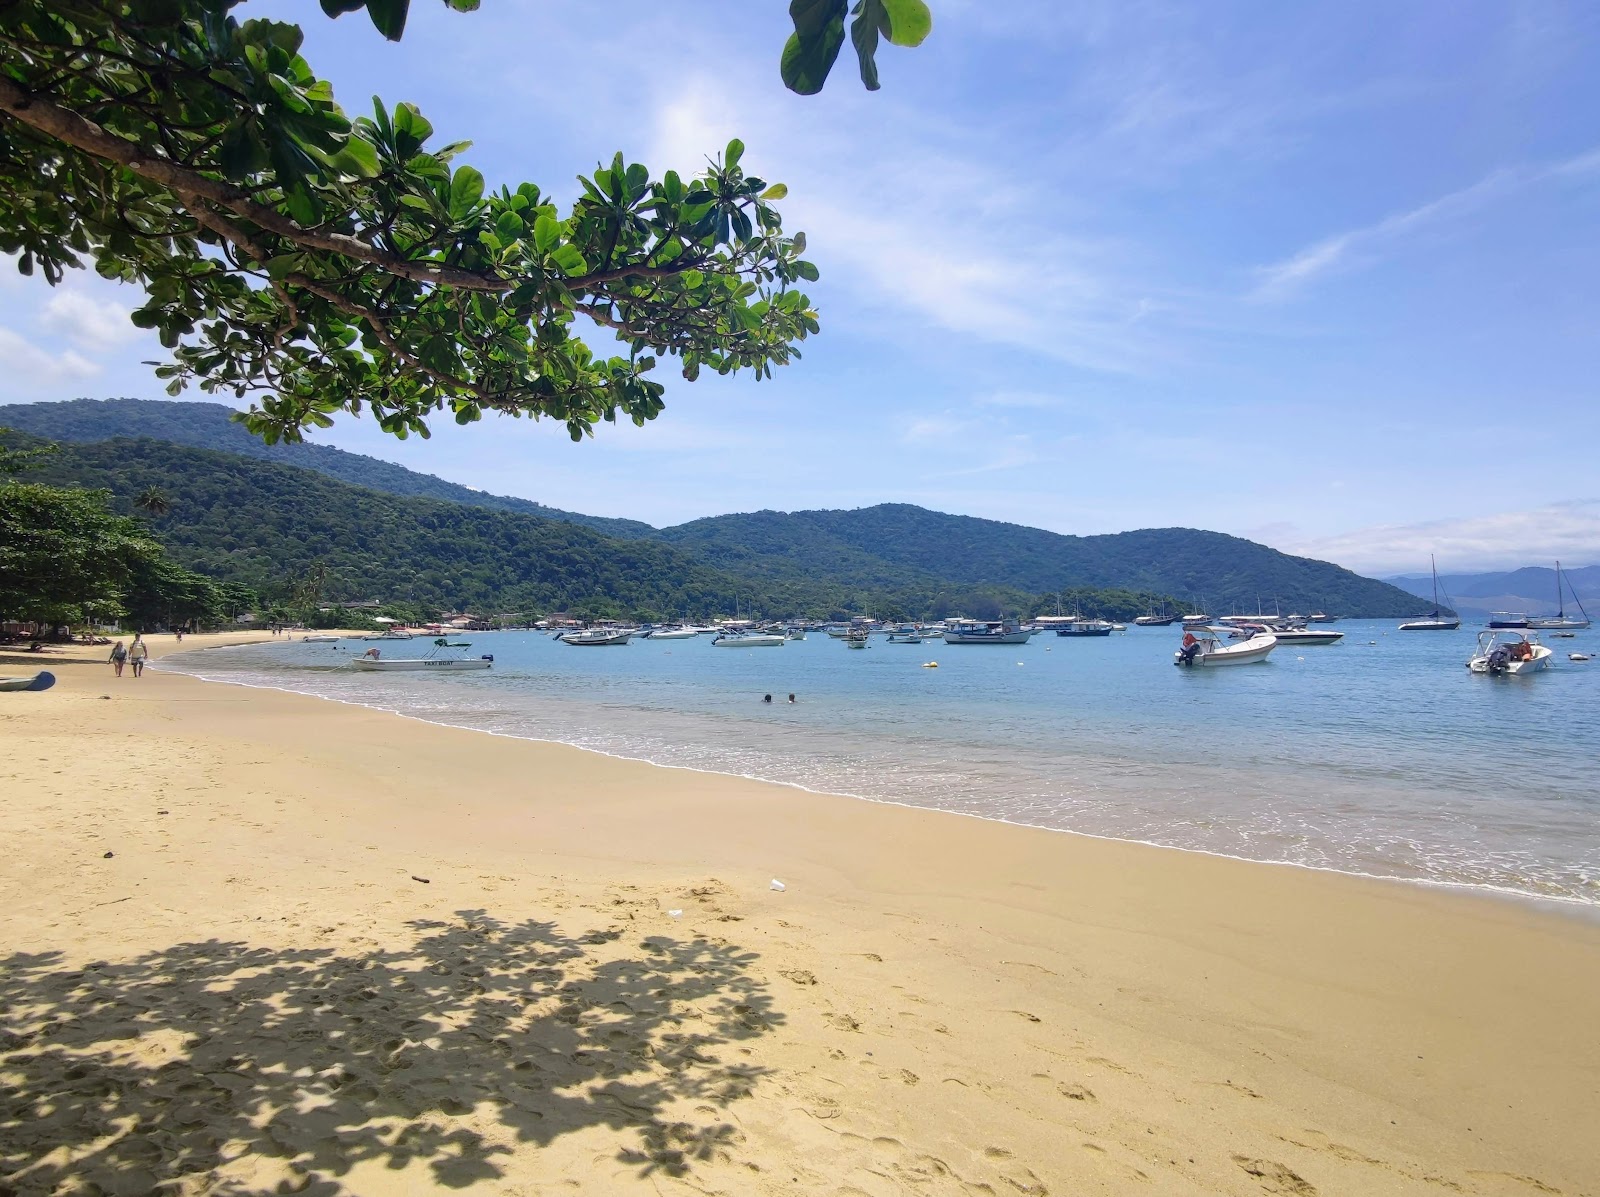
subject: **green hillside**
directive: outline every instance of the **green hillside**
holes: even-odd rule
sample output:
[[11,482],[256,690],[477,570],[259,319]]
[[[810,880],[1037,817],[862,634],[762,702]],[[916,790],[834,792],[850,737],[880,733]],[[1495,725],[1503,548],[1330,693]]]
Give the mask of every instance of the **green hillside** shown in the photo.
[[[174,561],[213,578],[248,585],[269,601],[284,599],[316,570],[324,571],[323,598],[337,601],[374,598],[437,609],[471,609],[480,613],[572,611],[583,614],[657,618],[727,614],[827,617],[866,612],[897,616],[1001,606],[1014,613],[1037,606],[1036,596],[989,588],[956,589],[907,571],[884,570],[879,585],[817,573],[764,577],[710,565],[679,546],[646,539],[616,539],[567,522],[439,500],[403,497],[344,484],[314,471],[149,439],[121,439],[64,446],[27,474],[30,482],[111,490],[114,510],[146,518]],[[165,493],[170,509],[161,517],[139,514],[133,500],[151,487]],[[1147,596],[1089,595],[1090,603],[1105,599],[1110,614]]]
[[972,517],[949,515],[910,505],[888,504],[851,511],[768,512],[712,517],[661,531],[660,538],[691,549],[706,562],[773,579],[796,577],[805,571],[863,579],[899,569],[959,586],[994,585],[1038,594],[1077,586],[1108,587],[1175,595],[1186,602],[1205,603],[1215,615],[1280,605],[1284,611],[1320,609],[1343,615],[1399,618],[1414,611],[1416,598],[1396,587],[1357,575],[1330,563],[1290,556],[1256,543],[1219,533],[1177,527],[1080,537]]
[[120,398],[0,406],[0,426],[58,442],[91,443],[119,437],[146,437],[197,448],[210,449],[313,470],[351,484],[398,495],[446,500],[489,509],[521,513],[581,525],[615,536],[650,536],[656,529],[643,522],[573,513],[517,497],[491,495],[378,459],[310,443],[268,445],[231,419],[232,409],[217,403],[143,400]]

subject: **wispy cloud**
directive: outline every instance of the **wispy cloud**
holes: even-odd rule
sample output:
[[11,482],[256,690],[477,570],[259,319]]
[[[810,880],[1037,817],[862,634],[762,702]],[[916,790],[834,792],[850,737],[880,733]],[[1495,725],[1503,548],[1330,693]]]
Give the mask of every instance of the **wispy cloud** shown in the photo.
[[53,292],[42,308],[40,322],[46,330],[66,337],[73,345],[87,353],[96,353],[108,347],[128,343],[140,337],[142,332],[130,322],[131,308],[114,300],[96,298],[65,284]]
[[5,360],[7,376],[12,385],[26,392],[25,397],[33,397],[36,392],[63,384],[92,378],[100,373],[101,366],[74,350],[53,352],[8,328],[0,328],[0,360]]
[[1286,551],[1332,561],[1366,574],[1389,575],[1415,572],[1426,566],[1431,553],[1440,563],[1441,571],[1456,572],[1509,568],[1558,559],[1575,566],[1600,563],[1600,499],[1580,499],[1529,509],[1472,517],[1405,524],[1376,525],[1332,536],[1309,539],[1266,536],[1267,541]]
[[1253,299],[1271,301],[1285,298],[1319,278],[1336,270],[1355,268],[1377,259],[1383,252],[1418,231],[1465,217],[1526,188],[1548,180],[1585,176],[1600,170],[1600,146],[1584,153],[1552,164],[1500,168],[1467,186],[1374,223],[1318,240],[1284,259],[1259,269]]

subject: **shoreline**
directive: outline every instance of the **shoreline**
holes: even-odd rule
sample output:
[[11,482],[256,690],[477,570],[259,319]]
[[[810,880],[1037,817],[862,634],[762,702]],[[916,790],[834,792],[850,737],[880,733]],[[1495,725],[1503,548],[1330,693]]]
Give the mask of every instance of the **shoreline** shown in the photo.
[[1600,1193],[1584,1114],[1600,1097],[1592,999],[1600,989],[1600,928],[1521,901],[1150,846],[824,794],[390,715],[372,708],[154,670],[138,681],[60,659],[57,688],[0,704],[0,833],[28,849],[0,858],[7,941],[0,1075],[13,1094],[0,1104],[0,1177],[23,1194],[145,1175],[195,1191],[309,1185],[317,1192],[400,1193],[481,1184],[489,1191],[836,1193],[992,1192],[1335,1193]]
[[[836,789],[817,789],[798,782],[632,756],[565,740],[499,731],[463,723],[449,723],[366,702],[292,689],[266,683],[238,681],[227,677],[178,674],[200,682],[267,691],[376,712],[428,726],[451,729],[508,740],[561,747],[610,759],[654,768],[733,779],[764,786],[777,786],[806,794],[915,811],[973,819],[979,822],[1108,843],[1196,855],[1222,860],[1350,878],[1360,881],[1412,886],[1486,900],[1507,902],[1556,916],[1600,923],[1600,896],[1595,899],[1539,893],[1505,886],[1374,873],[1294,861],[1263,859],[1208,849],[1017,821],[1001,817],[862,794]],[[234,646],[230,643],[187,648],[179,645],[151,659]]]

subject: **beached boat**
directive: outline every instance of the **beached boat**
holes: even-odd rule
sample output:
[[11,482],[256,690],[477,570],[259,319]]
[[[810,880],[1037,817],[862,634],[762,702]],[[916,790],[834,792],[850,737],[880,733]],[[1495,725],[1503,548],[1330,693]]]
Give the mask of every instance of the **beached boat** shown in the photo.
[[1574,589],[1571,593],[1582,617],[1575,618],[1567,616],[1564,607],[1564,591],[1571,588],[1570,579],[1563,585],[1564,577],[1560,562],[1556,561],[1556,583],[1558,602],[1558,613],[1556,617],[1533,618],[1528,620],[1527,627],[1535,629],[1558,629],[1567,631],[1584,630],[1591,626],[1591,622]]
[[785,635],[753,632],[720,633],[711,642],[713,647],[735,648],[780,647],[786,643]]
[[1467,661],[1467,667],[1474,673],[1497,675],[1519,675],[1547,670],[1552,663],[1553,650],[1539,643],[1537,637],[1516,630],[1489,630],[1479,633],[1477,652]]
[[1267,632],[1257,633],[1248,640],[1233,644],[1224,644],[1215,630],[1204,628],[1197,635],[1195,630],[1186,631],[1181,648],[1174,653],[1174,664],[1183,667],[1219,667],[1264,662],[1277,645],[1277,636]]
[[575,646],[618,646],[628,644],[633,632],[628,629],[609,629],[604,628],[577,632],[569,632],[562,637],[562,643]]
[[1434,608],[1430,615],[1420,619],[1408,621],[1399,625],[1398,630],[1407,631],[1430,631],[1457,630],[1460,626],[1460,618],[1443,616],[1439,599],[1440,591],[1435,558],[1430,554],[1430,564],[1433,582]]
[[36,692],[48,689],[55,684],[55,676],[47,671],[40,671],[33,675],[24,677],[0,677],[0,692]]
[[453,651],[472,647],[468,642],[449,642],[444,636],[433,641],[433,647],[424,658],[383,658],[379,648],[369,649],[363,654],[348,661],[350,667],[363,671],[424,671],[445,672],[489,669],[493,662],[492,654],[473,658],[458,655]]
[[955,620],[949,622],[943,635],[946,644],[981,644],[1018,645],[1027,643],[1033,634],[1015,624],[1002,621],[983,621]]

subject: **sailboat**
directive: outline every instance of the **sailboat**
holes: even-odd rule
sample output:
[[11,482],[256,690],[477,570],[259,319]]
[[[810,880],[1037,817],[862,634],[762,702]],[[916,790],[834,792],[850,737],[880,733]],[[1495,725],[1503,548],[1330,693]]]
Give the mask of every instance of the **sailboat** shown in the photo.
[[[1572,595],[1581,614],[1581,618],[1570,618],[1566,616],[1564,608],[1563,574],[1559,560],[1556,564],[1556,584],[1558,600],[1558,615],[1553,618],[1528,618],[1527,626],[1532,629],[1582,630],[1591,627],[1591,622],[1574,589]],[[1566,585],[1566,589],[1571,589],[1569,580]]]
[[1430,564],[1432,572],[1434,601],[1434,609],[1430,616],[1423,619],[1405,622],[1399,625],[1399,630],[1409,631],[1430,630],[1457,630],[1460,626],[1460,619],[1456,617],[1443,617],[1439,600],[1439,586],[1435,558],[1430,554]]

